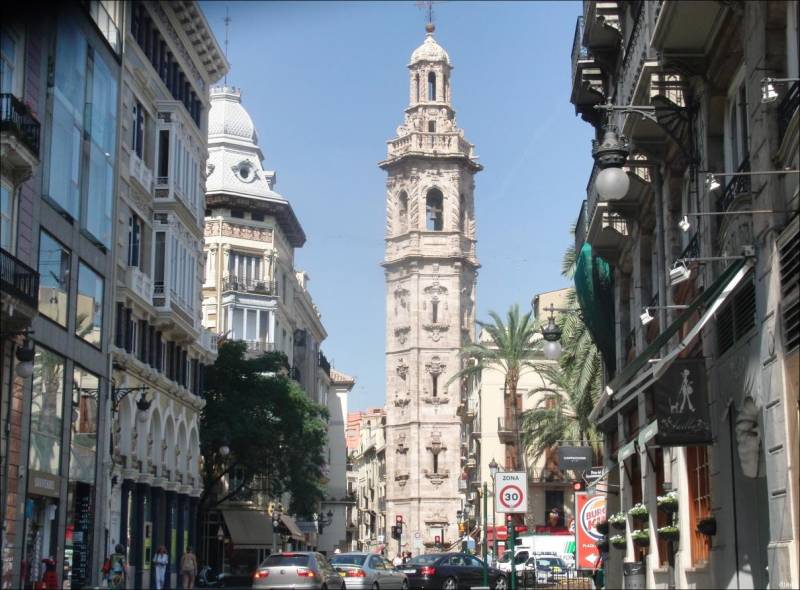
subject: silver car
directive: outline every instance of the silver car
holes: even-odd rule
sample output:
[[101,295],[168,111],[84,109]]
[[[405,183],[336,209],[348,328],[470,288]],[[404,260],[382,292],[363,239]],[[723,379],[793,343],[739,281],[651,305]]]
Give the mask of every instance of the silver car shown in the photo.
[[285,552],[270,555],[262,562],[254,573],[252,588],[256,589],[291,589],[314,590],[345,590],[346,586],[344,580],[341,576],[321,554],[314,552]]
[[379,555],[370,553],[358,553],[354,552],[334,555],[330,560],[333,567],[337,570],[345,581],[347,590],[356,589],[363,589],[408,590],[408,582],[406,575],[397,569],[388,561]]

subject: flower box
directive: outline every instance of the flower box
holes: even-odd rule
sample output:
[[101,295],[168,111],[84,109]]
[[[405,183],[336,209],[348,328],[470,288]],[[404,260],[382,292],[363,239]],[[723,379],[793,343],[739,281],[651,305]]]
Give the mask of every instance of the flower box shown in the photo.
[[628,510],[628,514],[633,520],[638,521],[642,521],[647,520],[649,516],[649,512],[647,507],[641,503],[638,503]]
[[625,549],[627,545],[626,539],[624,535],[615,535],[610,537],[609,541],[612,546],[618,549]]
[[615,514],[608,518],[608,522],[614,529],[621,530],[625,530],[627,524],[627,520],[626,516],[624,512],[619,512]]
[[663,540],[670,541],[675,541],[679,539],[680,535],[680,531],[676,526],[668,525],[657,529],[657,533],[659,538]]
[[638,546],[649,546],[650,540],[649,529],[645,528],[646,529],[637,529],[632,531],[631,535],[633,543]]
[[676,512],[679,506],[678,493],[673,491],[663,496],[657,496],[657,504],[658,508],[665,512],[670,513]]
[[710,516],[702,519],[698,521],[696,528],[699,533],[709,536],[714,536],[717,531],[717,527],[716,520],[714,516]]

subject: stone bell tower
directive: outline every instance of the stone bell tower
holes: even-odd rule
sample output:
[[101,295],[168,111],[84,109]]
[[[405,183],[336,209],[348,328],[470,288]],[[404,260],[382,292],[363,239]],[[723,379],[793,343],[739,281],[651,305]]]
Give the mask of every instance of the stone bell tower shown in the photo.
[[[447,52],[433,39],[434,25],[428,24],[426,40],[412,53],[410,64],[410,97],[403,124],[397,128],[397,137],[388,141],[388,157],[378,165],[387,172],[387,212],[385,268],[386,286],[386,402],[387,528],[394,524],[396,515],[404,517],[403,549],[419,553],[433,544],[437,535],[447,544],[458,540],[456,512],[462,504],[459,488],[462,424],[457,412],[461,395],[461,385],[447,382],[460,367],[459,347],[474,339],[476,274],[479,266],[475,255],[474,174],[482,169],[457,124],[451,102],[451,64]],[[389,544],[390,554],[396,551],[396,540]]]

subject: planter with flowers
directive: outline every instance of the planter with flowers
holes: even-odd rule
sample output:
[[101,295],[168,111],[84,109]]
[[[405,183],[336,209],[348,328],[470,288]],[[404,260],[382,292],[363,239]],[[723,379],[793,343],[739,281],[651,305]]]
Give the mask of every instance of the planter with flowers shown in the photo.
[[717,531],[717,525],[715,517],[713,515],[702,518],[698,521],[696,527],[698,532],[705,535],[710,536],[714,536]]
[[677,512],[679,506],[678,495],[674,490],[665,495],[657,497],[657,505],[660,510],[669,514]]
[[614,547],[618,549],[625,549],[627,545],[626,539],[624,535],[614,535],[609,538],[610,544]]
[[642,503],[638,503],[628,510],[628,515],[636,522],[643,522],[648,520],[649,516],[648,508]]
[[671,525],[660,527],[657,530],[658,537],[663,540],[668,541],[677,541],[680,536],[680,532],[677,526]]
[[614,529],[619,530],[625,530],[627,524],[627,520],[626,516],[624,512],[619,512],[612,515],[608,518],[608,522]]
[[643,529],[635,529],[631,534],[632,539],[633,543],[637,546],[644,547],[649,546],[650,542],[649,528]]

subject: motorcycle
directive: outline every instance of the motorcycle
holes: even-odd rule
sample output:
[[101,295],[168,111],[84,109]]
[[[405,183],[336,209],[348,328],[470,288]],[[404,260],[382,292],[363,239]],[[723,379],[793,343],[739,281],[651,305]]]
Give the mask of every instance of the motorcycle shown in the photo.
[[229,577],[224,572],[218,573],[210,566],[207,565],[200,569],[195,581],[196,588],[226,588],[226,577]]

